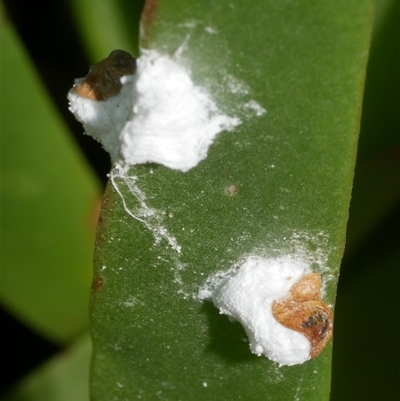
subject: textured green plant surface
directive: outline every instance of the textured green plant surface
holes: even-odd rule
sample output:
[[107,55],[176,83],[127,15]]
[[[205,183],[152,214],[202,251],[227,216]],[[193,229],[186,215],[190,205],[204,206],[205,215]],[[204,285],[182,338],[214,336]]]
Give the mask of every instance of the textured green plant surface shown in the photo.
[[[331,361],[331,343],[317,359],[298,366],[280,368],[270,360],[250,354],[242,326],[231,323],[210,304],[200,304],[193,296],[209,274],[229,267],[244,255],[254,252],[264,252],[270,255],[296,253],[299,249],[326,255],[329,273],[336,277],[343,250],[357,140],[371,17],[371,3],[326,2],[322,4],[299,3],[253,2],[251,7],[244,1],[211,3],[169,1],[148,2],[145,8],[142,45],[171,55],[185,42],[183,53],[196,81],[209,89],[226,112],[234,113],[236,102],[254,99],[269,111],[261,117],[243,118],[243,124],[232,133],[221,134],[210,149],[207,159],[187,173],[172,171],[161,166],[149,165],[132,168],[129,174],[138,177],[131,191],[121,179],[114,180],[130,211],[138,215],[142,206],[133,194],[138,188],[146,196],[146,205],[160,215],[147,218],[147,225],[155,231],[164,226],[182,248],[179,254],[164,239],[157,243],[151,229],[131,217],[124,208],[120,197],[111,185],[106,189],[98,232],[91,314],[93,343],[92,395],[95,400],[144,398],[149,399],[228,399],[323,400],[329,397]],[[249,93],[239,100],[222,89],[229,76],[247,84]],[[334,304],[336,280],[330,280],[327,287],[327,301]]]
[[[140,178],[136,184],[146,193],[148,205],[168,214],[162,222],[183,246],[180,258],[163,241],[155,248],[152,233],[124,213],[119,196],[109,186],[104,200],[102,228],[99,232],[94,304],[94,393],[106,392],[95,400],[108,399],[220,399],[319,400],[328,398],[331,357],[331,345],[318,359],[296,367],[281,368],[250,353],[243,328],[221,316],[209,303],[204,306],[190,298],[211,271],[224,268],[254,247],[284,251],[294,246],[289,241],[295,229],[314,238],[318,229],[329,235],[327,242],[318,244],[329,258],[329,267],[336,275],[341,255],[351,181],[370,14],[367,2],[351,5],[343,1],[318,4],[279,2],[199,2],[161,1],[157,8],[153,1],[145,20],[153,21],[142,44],[171,54],[190,33],[184,55],[197,83],[207,87],[227,113],[239,102],[222,90],[229,74],[248,85],[252,97],[269,111],[264,117],[247,120],[233,133],[221,133],[205,161],[186,175],[157,166],[143,167],[131,171]],[[7,18],[2,19],[1,93],[2,177],[2,304],[28,327],[54,342],[71,344],[66,351],[33,372],[2,400],[88,401],[88,369],[90,348],[87,337],[73,340],[87,325],[87,305],[93,235],[90,225],[97,186],[59,118]],[[392,320],[398,313],[398,244],[392,228],[399,215],[398,152],[399,56],[399,1],[379,0],[377,4],[366,85],[360,141],[346,249],[335,312],[332,401],[398,399],[398,330]],[[89,58],[96,63],[116,47],[138,53],[136,42],[141,1],[122,0],[70,1]],[[133,211],[138,205],[121,181],[119,186]],[[329,281],[328,302],[334,302],[335,282]],[[216,29],[217,34],[206,33],[206,27]],[[176,273],[177,262],[186,268]]]

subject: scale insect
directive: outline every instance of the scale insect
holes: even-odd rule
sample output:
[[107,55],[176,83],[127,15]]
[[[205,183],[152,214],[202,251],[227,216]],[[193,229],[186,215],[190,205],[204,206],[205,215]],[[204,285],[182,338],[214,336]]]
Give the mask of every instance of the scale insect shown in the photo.
[[272,313],[276,320],[284,326],[300,333],[307,337],[311,345],[311,350],[310,354],[311,358],[316,358],[325,347],[332,336],[333,328],[333,315],[331,310],[327,304],[321,300],[321,277],[317,272],[305,275],[296,282],[291,288],[287,297],[281,300],[272,302]]
[[118,94],[122,88],[121,77],[134,74],[136,70],[136,59],[128,52],[121,50],[113,50],[109,56],[91,67],[85,78],[73,87],[76,94],[91,100],[102,101]]

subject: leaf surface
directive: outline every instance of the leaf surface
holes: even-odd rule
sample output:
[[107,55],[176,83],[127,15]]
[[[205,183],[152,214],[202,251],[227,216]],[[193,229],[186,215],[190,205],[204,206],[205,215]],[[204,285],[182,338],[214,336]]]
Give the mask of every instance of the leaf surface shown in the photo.
[[[204,400],[238,399],[327,401],[330,387],[331,343],[317,359],[293,367],[281,367],[265,358],[250,354],[243,327],[231,322],[209,303],[201,303],[194,297],[208,275],[230,267],[245,255],[256,253],[274,255],[308,253],[324,261],[311,266],[317,271],[325,265],[326,301],[334,305],[337,275],[343,251],[358,132],[371,18],[371,4],[367,1],[355,4],[344,1],[313,2],[235,1],[204,2],[165,0],[147,2],[143,16],[142,45],[171,55],[179,49],[196,82],[209,90],[223,111],[241,118],[243,123],[233,132],[220,134],[209,150],[207,158],[187,173],[170,170],[162,166],[146,165],[131,168],[130,175],[138,178],[130,187],[123,180],[114,180],[129,211],[136,216],[144,208],[156,213],[143,224],[128,214],[116,189],[110,183],[104,197],[97,242],[91,315],[94,352],[92,379],[93,400],[125,399]],[[178,254],[165,239],[159,240],[153,235],[164,228],[182,248]],[[261,116],[244,105],[256,102],[268,112]],[[140,192],[145,205],[135,196]]]

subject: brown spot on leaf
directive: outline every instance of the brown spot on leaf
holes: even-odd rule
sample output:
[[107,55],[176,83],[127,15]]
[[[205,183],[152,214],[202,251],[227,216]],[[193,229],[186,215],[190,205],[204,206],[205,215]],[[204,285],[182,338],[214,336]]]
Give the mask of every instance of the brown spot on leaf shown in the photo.
[[92,283],[91,288],[96,291],[102,288],[105,282],[104,278],[101,276],[97,275],[93,277],[93,279]]
[[142,38],[141,36],[142,41],[147,42],[148,38],[149,31],[154,21],[158,8],[158,4],[157,0],[146,0],[144,6],[143,11],[141,17],[141,30]]
[[231,184],[225,188],[225,193],[228,195],[233,196],[238,194],[239,190],[239,189],[235,184]]
[[102,200],[101,202],[101,197],[99,197],[96,199],[91,211],[91,218],[90,216],[91,227],[95,230],[96,230],[98,222],[100,222],[100,214],[101,206]]
[[111,97],[117,95],[120,91],[122,87],[121,78],[126,75],[131,75],[135,73],[136,69],[136,59],[127,52],[122,50],[113,50],[107,58],[92,66],[83,81],[74,86],[74,91],[81,96],[93,100],[99,101],[106,100]]
[[311,345],[311,351],[310,356],[313,358],[317,357],[324,348],[332,336],[333,328],[333,315],[331,310],[327,304],[321,300],[320,292],[321,288],[321,276],[315,272],[304,276],[292,286],[288,296],[282,300],[273,302],[272,307],[272,312],[277,321],[286,327],[299,332],[307,337]]

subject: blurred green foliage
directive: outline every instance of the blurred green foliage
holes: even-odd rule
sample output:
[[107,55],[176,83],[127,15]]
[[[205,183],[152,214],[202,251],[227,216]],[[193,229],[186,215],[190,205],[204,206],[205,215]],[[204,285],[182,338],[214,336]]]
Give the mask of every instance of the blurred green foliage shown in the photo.
[[88,324],[87,309],[95,228],[99,204],[99,186],[93,174],[79,152],[37,76],[9,21],[2,17],[2,122],[2,237],[2,280],[1,301],[6,308],[50,340],[62,344],[68,343],[77,335],[87,329]]

